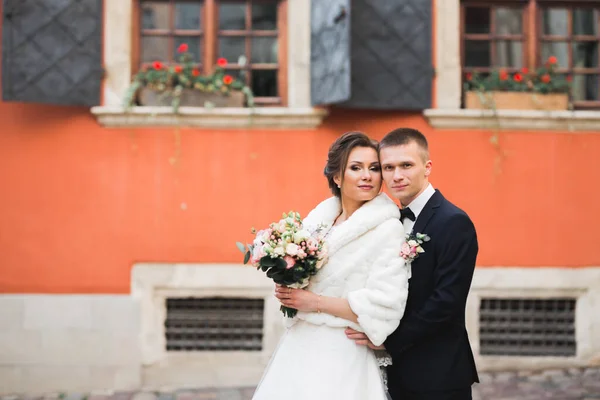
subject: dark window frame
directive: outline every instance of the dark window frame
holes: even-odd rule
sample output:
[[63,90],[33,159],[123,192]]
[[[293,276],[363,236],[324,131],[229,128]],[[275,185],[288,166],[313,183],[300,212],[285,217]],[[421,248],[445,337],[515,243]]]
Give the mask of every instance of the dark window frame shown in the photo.
[[[567,42],[569,47],[567,68],[558,68],[556,72],[572,76],[585,74],[598,76],[598,101],[588,100],[574,101],[574,108],[579,109],[600,109],[600,0],[462,0],[461,4],[460,17],[460,49],[461,65],[463,80],[467,73],[477,72],[484,73],[496,68],[502,67],[508,72],[517,72],[519,68],[495,65],[496,59],[495,43],[499,40],[519,40],[518,36],[522,36],[523,50],[523,66],[531,70],[536,69],[547,60],[542,60],[542,44],[549,42]],[[522,35],[503,36],[494,34],[494,10],[498,8],[514,7],[523,9]],[[568,13],[568,31],[566,36],[557,36],[543,35],[543,12],[544,8],[555,8],[566,9]],[[597,68],[573,68],[573,45],[574,41],[594,41],[599,44]],[[597,9],[598,21],[597,35],[573,35],[572,16],[573,8],[583,8]],[[492,41],[490,52],[491,65],[487,67],[466,67],[466,40]],[[481,7],[490,9],[490,34],[467,34],[466,29],[466,7]]]
[[[226,70],[234,72],[245,70],[246,85],[252,87],[252,72],[262,70],[275,70],[277,82],[277,96],[269,97],[254,96],[255,105],[264,106],[287,106],[288,81],[287,76],[287,51],[288,47],[287,22],[287,0],[135,0],[133,10],[132,41],[132,51],[131,58],[134,75],[142,66],[142,35],[169,37],[169,54],[173,56],[175,49],[175,37],[182,36],[196,36],[201,38],[201,59],[199,66],[203,74],[209,74],[214,70],[219,56],[218,47],[219,37],[241,37],[246,38],[245,51],[247,62],[244,66],[232,63],[227,64]],[[142,2],[168,3],[171,8],[170,13],[170,30],[143,30],[141,22],[142,14]],[[175,3],[202,3],[201,30],[178,30],[174,29],[175,13]],[[246,30],[219,30],[219,6],[221,2],[242,4],[246,7],[245,14]],[[277,37],[278,57],[277,63],[261,64],[251,62],[251,40],[256,37]],[[251,8],[252,4],[277,3],[277,25],[275,30],[251,30],[251,24],[252,19]],[[170,64],[175,60],[158,60]]]

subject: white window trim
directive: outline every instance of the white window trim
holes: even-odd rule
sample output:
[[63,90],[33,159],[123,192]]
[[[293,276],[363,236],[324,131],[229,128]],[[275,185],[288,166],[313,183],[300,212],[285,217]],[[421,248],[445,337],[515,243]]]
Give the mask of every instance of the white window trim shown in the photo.
[[[470,342],[475,353],[476,365],[480,371],[535,370],[571,367],[584,367],[598,364],[600,360],[600,316],[596,305],[600,303],[600,267],[574,268],[530,267],[477,267],[475,273],[467,303],[466,321]],[[532,357],[510,356],[483,356],[479,354],[479,311],[481,299],[489,297],[512,298],[546,298],[563,296],[576,298],[575,323],[577,352],[575,357]]]
[[501,129],[548,130],[568,132],[588,132],[592,131],[600,133],[600,111],[556,111],[512,110],[471,110],[461,109],[461,96],[462,92],[461,81],[460,38],[460,0],[437,0],[434,7],[436,28],[435,33],[435,39],[436,77],[435,81],[436,101],[435,109],[425,110],[424,115],[432,127],[444,129]]
[[[261,272],[252,267],[230,264],[160,264],[144,263],[135,265],[132,272],[132,296],[139,306],[141,320],[140,329],[142,372],[142,383],[145,388],[158,389],[164,387],[181,387],[192,384],[196,387],[218,387],[253,386],[258,383],[284,329],[283,320],[278,301],[274,296],[274,284]],[[264,298],[265,307],[262,351],[250,352],[245,351],[207,352],[167,352],[164,323],[166,315],[166,297],[199,297],[226,296],[236,297]]]
[[189,107],[176,115],[169,107],[134,107],[128,113],[123,106],[123,97],[131,82],[132,68],[131,62],[132,42],[132,20],[133,0],[106,0],[104,8],[105,21],[103,55],[106,78],[104,82],[103,105],[92,108],[91,112],[96,116],[100,124],[107,127],[160,126],[227,127],[235,128],[258,127],[289,128],[316,128],[328,114],[326,109],[312,107],[310,96],[310,2],[303,0],[287,0],[288,14],[288,47],[295,50],[289,52],[287,63],[288,75],[288,107],[282,107],[209,109],[198,107]]

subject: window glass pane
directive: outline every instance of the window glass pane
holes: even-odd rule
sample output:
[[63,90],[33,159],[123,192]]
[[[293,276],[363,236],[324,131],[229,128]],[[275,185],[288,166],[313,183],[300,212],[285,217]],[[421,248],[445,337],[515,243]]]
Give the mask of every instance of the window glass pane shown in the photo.
[[569,48],[568,43],[564,42],[543,42],[541,46],[541,62],[544,63],[549,57],[554,56],[558,59],[558,66],[561,68],[569,68],[569,56],[568,52]]
[[141,59],[142,63],[157,61],[167,62],[170,61],[169,54],[169,38],[161,36],[143,36],[141,40]]
[[600,75],[596,74],[588,74],[586,75],[577,75],[573,76],[572,85],[572,93],[574,101],[596,101],[600,100],[599,93],[600,92],[599,79]]
[[568,11],[564,9],[547,8],[542,10],[542,21],[543,31],[544,35],[549,35],[568,36]]
[[490,47],[490,41],[478,41],[466,40],[465,43],[465,66],[470,67],[487,67],[491,66]]
[[253,63],[277,63],[278,59],[278,43],[277,38],[271,37],[259,37],[255,38],[252,38],[252,42],[251,44],[252,48],[251,61]]
[[256,97],[277,97],[277,70],[252,70],[252,88],[253,92]]
[[201,13],[202,5],[199,3],[176,3],[175,8],[175,28],[179,30],[197,30],[201,29]]
[[599,28],[600,23],[598,10],[582,8],[575,8],[573,11],[573,31],[574,35],[588,35],[597,36]]
[[465,32],[468,34],[479,34],[490,33],[490,9],[483,7],[466,7],[465,12]]
[[273,3],[274,4],[252,4],[252,30],[275,30],[277,26],[277,4]]
[[245,4],[235,3],[228,3],[221,2],[219,5],[219,30],[243,30],[246,28],[245,19],[245,11],[246,7]]
[[235,64],[244,64],[246,59],[245,52],[245,38],[241,37],[220,37],[219,40],[219,57],[223,57],[227,59],[228,63]]
[[522,42],[512,41],[498,41],[496,44],[496,66],[520,68],[524,66],[523,59],[523,51]]
[[184,44],[184,43],[188,45],[188,51],[192,56],[192,60],[196,62],[201,62],[202,58],[202,38],[197,36],[193,37],[179,36],[175,37],[174,56],[174,60],[177,60],[179,62],[180,55],[177,51],[180,44]]
[[522,18],[522,10],[513,8],[497,8],[495,11],[495,33],[500,35],[519,34],[523,33]]
[[162,29],[166,30],[170,29],[170,13],[169,4],[164,2],[143,2],[141,8],[142,29]]
[[573,43],[573,67],[586,68],[598,68],[599,64],[598,43],[599,42],[590,41],[586,42],[577,42]]
[[225,73],[230,75],[236,79],[241,81],[245,84],[247,84],[247,80],[248,74],[246,70],[235,70],[227,69],[226,68]]

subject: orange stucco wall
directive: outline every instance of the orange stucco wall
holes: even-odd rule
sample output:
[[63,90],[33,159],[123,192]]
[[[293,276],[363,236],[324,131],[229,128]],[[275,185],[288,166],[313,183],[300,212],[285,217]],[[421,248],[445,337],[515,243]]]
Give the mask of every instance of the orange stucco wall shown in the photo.
[[176,129],[106,129],[99,127],[86,109],[0,103],[0,190],[0,292],[128,292],[131,264],[142,261],[204,262],[238,262],[241,255],[234,246],[236,240],[250,238],[248,228],[262,226],[292,208],[304,213],[328,194],[322,170],[328,145],[338,134],[351,129],[360,129],[378,138],[396,126],[413,126],[428,134],[434,162],[433,184],[472,216],[480,237],[479,265],[576,266],[600,264],[598,195],[600,135],[527,132],[502,132],[501,145],[506,154],[498,171],[496,164],[497,153],[489,141],[490,131],[433,131],[419,115],[385,112],[334,111],[321,128],[314,131],[264,131],[242,130],[216,131],[182,130],[179,159],[172,165],[170,158],[177,154]]
[[467,211],[475,222],[480,241],[479,266],[577,266],[600,265],[599,235],[600,213],[598,208],[600,171],[600,134],[580,134],[532,132],[501,132],[500,146],[505,156],[499,159],[499,153],[490,143],[490,131],[438,131],[431,129],[420,114],[334,110],[323,126],[313,131],[228,130],[150,129],[102,129],[87,109],[0,102],[0,293],[128,293],[131,267],[136,262],[188,262],[203,263],[240,262],[241,255],[235,247],[235,240],[250,240],[249,228],[262,226],[279,217],[281,212],[295,209],[304,214],[329,193],[321,173],[329,144],[340,134],[348,130],[361,130],[377,138],[396,127],[409,126],[422,130],[430,139],[434,169],[432,181],[451,200]]

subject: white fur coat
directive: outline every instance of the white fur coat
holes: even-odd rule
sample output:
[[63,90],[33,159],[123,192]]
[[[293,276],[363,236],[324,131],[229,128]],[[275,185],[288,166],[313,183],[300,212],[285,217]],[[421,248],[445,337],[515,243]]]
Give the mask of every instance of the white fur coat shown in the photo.
[[[291,323],[298,319],[319,325],[324,324],[334,327],[345,327],[349,326],[366,334],[374,344],[379,345],[397,328],[404,312],[408,291],[409,267],[400,255],[401,246],[405,239],[404,229],[399,219],[400,213],[397,205],[385,194],[380,194],[354,212],[349,219],[338,226],[327,236],[328,252],[328,259],[320,271],[312,278],[308,289],[320,295],[347,299],[352,310],[358,317],[358,324],[328,314],[299,312]],[[304,220],[304,224],[310,231],[322,222],[330,227],[341,211],[341,205],[338,198],[332,197],[319,204]]]

